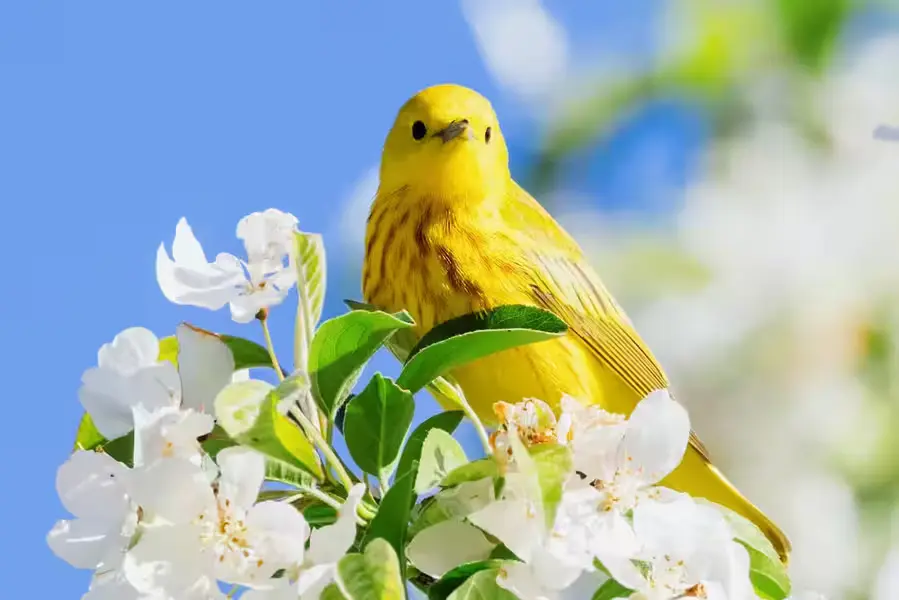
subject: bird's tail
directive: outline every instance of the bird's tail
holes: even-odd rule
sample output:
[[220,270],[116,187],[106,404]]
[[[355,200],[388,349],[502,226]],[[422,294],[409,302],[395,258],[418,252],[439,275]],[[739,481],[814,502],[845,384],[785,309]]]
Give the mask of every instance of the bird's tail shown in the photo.
[[776,550],[784,564],[788,563],[791,545],[783,531],[769,518],[740,493],[732,483],[713,465],[704,459],[696,449],[690,445],[680,466],[660,483],[661,484],[697,497],[701,497],[729,508],[752,522],[764,533]]

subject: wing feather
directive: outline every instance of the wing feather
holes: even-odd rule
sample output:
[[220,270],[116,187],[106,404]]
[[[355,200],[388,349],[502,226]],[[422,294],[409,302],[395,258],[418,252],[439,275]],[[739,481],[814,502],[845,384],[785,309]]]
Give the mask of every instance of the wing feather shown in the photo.
[[[530,294],[536,304],[554,313],[567,323],[571,332],[582,340],[600,360],[641,398],[655,390],[669,388],[668,378],[623,311],[585,260],[578,246],[537,202],[519,187],[516,216],[521,232],[530,238],[526,247],[536,248],[523,261],[530,286]],[[691,430],[689,442],[706,461],[710,461],[707,450],[696,434]]]

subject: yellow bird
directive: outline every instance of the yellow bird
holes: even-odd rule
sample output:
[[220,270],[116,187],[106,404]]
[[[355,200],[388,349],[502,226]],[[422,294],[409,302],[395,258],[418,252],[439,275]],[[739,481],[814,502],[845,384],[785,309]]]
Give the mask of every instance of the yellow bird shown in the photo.
[[[479,416],[489,424],[496,423],[492,407],[495,401],[515,402],[536,397],[557,407],[563,393],[613,412],[630,414],[637,402],[653,390],[669,387],[667,376],[585,258],[576,241],[510,176],[507,146],[490,102],[475,91],[456,85],[438,85],[419,92],[402,106],[386,139],[381,160],[379,187],[367,224],[363,290],[366,301],[387,311],[408,310],[416,320],[416,334],[420,336],[439,323],[461,315],[509,304],[533,305],[552,311],[567,323],[570,332],[561,338],[502,352],[456,369],[453,374]],[[698,436],[691,434],[689,447],[680,465],[662,484],[727,506],[754,522],[766,534],[785,562],[791,545],[782,531],[743,496],[712,464]]]

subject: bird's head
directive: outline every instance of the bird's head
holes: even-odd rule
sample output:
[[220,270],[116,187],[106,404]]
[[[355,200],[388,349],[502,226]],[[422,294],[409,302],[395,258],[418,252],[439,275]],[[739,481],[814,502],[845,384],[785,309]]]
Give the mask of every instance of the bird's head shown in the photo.
[[445,84],[427,88],[416,94],[402,106],[384,144],[380,173],[381,191],[391,191],[404,187],[423,194],[446,197],[480,195],[506,184],[509,178],[507,148],[495,114],[488,100],[473,90],[457,85]]

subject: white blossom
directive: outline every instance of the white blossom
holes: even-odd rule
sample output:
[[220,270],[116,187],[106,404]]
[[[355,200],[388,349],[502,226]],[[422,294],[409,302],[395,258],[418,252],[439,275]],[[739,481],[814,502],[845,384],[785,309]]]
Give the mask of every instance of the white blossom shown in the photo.
[[119,565],[135,529],[137,521],[137,508],[132,502],[128,492],[130,473],[127,467],[106,454],[87,451],[77,451],[58,470],[56,481],[57,492],[65,508],[77,518],[58,521],[47,536],[48,544],[55,554],[75,567],[90,569],[114,569]]
[[[356,484],[349,493],[347,499],[338,512],[337,520],[332,524],[312,531],[309,541],[309,548],[286,571],[285,576],[276,581],[270,589],[253,589],[243,596],[246,600],[317,600],[323,589],[333,581],[336,573],[337,562],[348,552],[356,539],[356,512],[365,490],[363,484]],[[306,537],[296,538],[302,542]]]
[[178,222],[170,258],[162,243],[158,249],[156,265],[157,279],[163,294],[172,302],[217,310],[229,303],[233,320],[243,323],[251,321],[259,311],[282,302],[297,279],[292,263],[292,244],[297,221],[293,215],[269,208],[264,212],[247,215],[238,223],[237,236],[243,240],[248,258],[245,262],[226,252],[218,254],[214,262],[208,262],[204,251],[184,217]]
[[157,462],[143,472],[136,482],[135,497],[152,519],[125,561],[125,574],[139,590],[148,591],[161,588],[174,595],[205,589],[216,580],[249,586],[268,585],[269,578],[278,570],[296,563],[303,557],[303,542],[308,534],[308,526],[301,514],[288,504],[276,502],[255,502],[264,479],[264,458],[255,451],[240,447],[231,447],[220,451],[217,460],[221,472],[215,493],[204,472],[193,463],[175,458]]
[[82,385],[79,391],[79,399],[100,433],[110,440],[126,434],[133,428],[132,407],[139,406],[149,413],[161,407],[176,405],[180,398],[180,382],[175,367],[167,361],[158,361],[159,341],[151,331],[140,327],[133,327],[120,332],[111,343],[103,344],[98,353],[98,366],[86,370],[82,376]]
[[688,596],[704,597],[713,600],[754,600],[755,596],[749,578],[749,557],[745,548],[733,540],[733,534],[720,513],[713,508],[698,504],[683,494],[675,501],[661,502],[651,500],[638,504],[633,510],[633,527],[640,544],[640,551],[631,560],[618,560],[603,562],[604,566],[619,583],[636,591],[631,597],[643,600],[666,600]]
[[234,360],[230,350],[216,335],[182,324],[177,330],[179,369],[167,360],[159,361],[159,340],[151,331],[138,327],[126,329],[117,335],[111,343],[104,344],[98,353],[98,366],[88,369],[83,375],[78,397],[100,433],[108,439],[121,437],[134,429],[134,414],[151,415],[161,410],[170,412],[182,408],[190,408],[212,414],[215,395],[233,379]]

